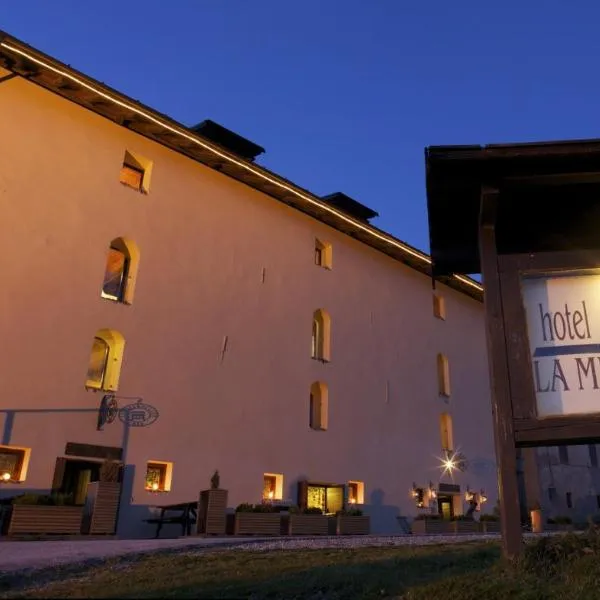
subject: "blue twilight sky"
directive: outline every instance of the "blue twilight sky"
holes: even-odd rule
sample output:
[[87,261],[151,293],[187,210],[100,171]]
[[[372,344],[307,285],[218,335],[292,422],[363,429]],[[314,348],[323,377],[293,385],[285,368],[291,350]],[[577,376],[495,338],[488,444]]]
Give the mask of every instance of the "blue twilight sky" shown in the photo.
[[372,223],[424,250],[429,250],[424,173],[424,148],[428,145],[508,142],[600,137],[600,1],[504,0],[496,2],[428,0],[109,0],[100,4],[82,0],[0,0],[0,29],[190,126],[208,117],[267,148],[258,162],[319,195],[340,190],[378,211],[381,216]]

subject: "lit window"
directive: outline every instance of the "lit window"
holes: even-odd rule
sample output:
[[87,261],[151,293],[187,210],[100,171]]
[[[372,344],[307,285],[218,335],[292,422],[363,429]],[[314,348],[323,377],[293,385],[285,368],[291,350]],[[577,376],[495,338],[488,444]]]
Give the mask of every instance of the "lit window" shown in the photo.
[[309,421],[310,429],[323,431],[328,429],[328,388],[326,384],[321,382],[316,382],[312,384],[310,392]]
[[439,394],[443,396],[450,397],[450,382],[449,365],[447,357],[442,354],[438,354],[437,359],[438,380]]
[[91,389],[113,391],[117,390],[118,386],[125,342],[124,338],[120,333],[113,330],[104,329],[98,331],[94,339],[90,356],[86,381],[86,387]]
[[267,473],[263,474],[263,486],[262,497],[263,501],[280,500],[283,498],[283,474]]
[[331,320],[328,314],[324,310],[320,309],[313,314],[312,326],[311,353],[312,358],[317,360],[330,361],[330,347],[331,325]]
[[24,481],[28,464],[30,449],[7,446],[0,446],[0,483],[7,483],[11,482]]
[[434,316],[439,319],[444,320],[446,319],[445,299],[439,294],[433,294],[433,308]]
[[145,489],[149,491],[160,492],[170,491],[172,479],[172,471],[173,463],[157,461],[149,461],[147,465],[145,481]]
[[348,484],[348,504],[364,504],[364,483],[359,481],[349,481]]
[[133,303],[133,296],[139,261],[139,251],[136,244],[132,241],[121,238],[116,238],[111,242],[106,263],[105,274],[101,293],[101,297],[114,301],[129,304]]
[[454,450],[453,439],[453,427],[451,415],[447,413],[442,413],[440,416],[440,431],[442,447],[442,450],[449,451]]
[[322,241],[316,238],[315,243],[315,249],[314,253],[315,259],[315,265],[328,269],[332,269],[332,248],[331,244]]
[[119,180],[122,184],[141,192],[148,193],[150,185],[150,177],[152,169],[152,161],[149,160],[136,153],[136,154],[126,151],[123,163],[121,168]]

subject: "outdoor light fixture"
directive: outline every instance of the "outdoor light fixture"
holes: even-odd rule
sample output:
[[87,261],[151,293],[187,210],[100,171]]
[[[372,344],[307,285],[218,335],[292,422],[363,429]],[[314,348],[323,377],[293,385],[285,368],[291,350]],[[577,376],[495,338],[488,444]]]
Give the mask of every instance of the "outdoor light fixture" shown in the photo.
[[487,498],[485,495],[485,490],[482,488],[480,491],[480,503],[484,503],[487,502]]
[[468,502],[472,501],[474,499],[475,495],[470,489],[468,485],[465,493],[465,500]]
[[9,482],[11,479],[11,474],[8,472],[3,472],[1,478],[3,482]]
[[436,499],[437,497],[437,493],[434,487],[432,482],[430,480],[429,485],[429,495],[431,499]]

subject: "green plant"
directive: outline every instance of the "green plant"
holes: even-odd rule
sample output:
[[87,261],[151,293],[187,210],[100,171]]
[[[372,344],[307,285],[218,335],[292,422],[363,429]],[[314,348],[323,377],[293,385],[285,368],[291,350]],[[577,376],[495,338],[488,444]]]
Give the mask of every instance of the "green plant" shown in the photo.
[[215,471],[212,476],[210,481],[211,485],[211,489],[219,489],[220,483],[220,475],[218,470],[215,470]]
[[414,520],[420,521],[421,520],[440,520],[442,519],[442,515],[433,513],[422,513],[418,515],[417,515]]
[[481,521],[479,522],[498,522],[500,519],[499,515],[486,513],[481,515],[479,520]]
[[474,520],[472,516],[464,515],[454,515],[456,516],[452,517],[452,521],[472,521]]
[[547,524],[566,525],[571,525],[572,523],[572,519],[568,516],[560,516],[560,515],[553,518],[548,518],[547,520]]
[[363,515],[363,511],[361,509],[357,508],[348,508],[338,511],[336,514],[340,516],[361,516]]
[[271,513],[280,512],[276,508],[269,504],[260,504],[242,503],[236,507],[235,512],[238,513]]
[[306,507],[302,510],[302,514],[322,515],[323,513],[322,509],[317,507]]
[[39,494],[27,493],[12,498],[12,504],[17,505],[57,506],[71,505],[74,503],[71,495],[57,493],[49,494]]

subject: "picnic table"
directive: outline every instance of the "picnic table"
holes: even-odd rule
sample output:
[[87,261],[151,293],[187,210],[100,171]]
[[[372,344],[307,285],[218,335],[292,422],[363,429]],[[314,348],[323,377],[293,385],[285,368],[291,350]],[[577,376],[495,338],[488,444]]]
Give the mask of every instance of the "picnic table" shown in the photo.
[[157,517],[146,519],[145,522],[157,525],[155,538],[159,537],[163,524],[180,524],[182,529],[182,536],[191,535],[192,525],[197,521],[198,501],[167,505],[163,505],[153,507],[160,510],[160,515]]

